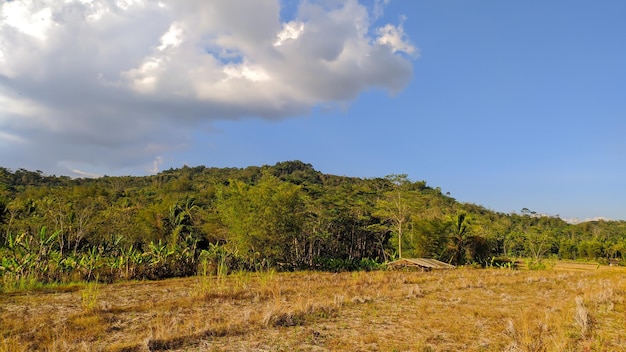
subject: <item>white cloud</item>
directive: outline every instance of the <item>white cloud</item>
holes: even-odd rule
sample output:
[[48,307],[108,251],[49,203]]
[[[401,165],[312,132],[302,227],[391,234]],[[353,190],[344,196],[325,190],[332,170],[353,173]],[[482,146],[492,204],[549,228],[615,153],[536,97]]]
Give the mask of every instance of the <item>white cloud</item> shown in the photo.
[[148,173],[149,172],[153,174],[158,173],[160,170],[160,166],[161,166],[163,162],[163,158],[161,156],[157,156],[153,161],[152,163],[152,167],[148,169]]
[[378,29],[378,35],[377,42],[381,44],[390,46],[394,52],[403,52],[409,54],[417,54],[417,49],[409,42],[402,25],[397,26],[390,24],[388,24]]
[[[197,126],[205,126],[215,120],[254,117],[277,119],[301,115],[316,106],[343,105],[355,99],[360,93],[373,87],[395,92],[404,88],[412,76],[412,63],[400,53],[412,55],[417,52],[403,31],[402,24],[372,27],[388,0],[378,0],[370,9],[356,0],[334,1],[302,1],[293,17],[280,21],[280,0],[236,0],[212,2],[193,0],[159,2],[151,0],[25,0],[0,3],[0,128],[4,141],[26,141],[29,148],[0,149],[0,160],[28,167],[53,171],[61,165],[80,165],[80,171],[91,165],[98,168],[121,169],[148,164],[157,169],[156,158],[188,145]],[[148,147],[159,144],[158,150]]]
[[373,11],[372,12],[375,19],[380,18],[384,13],[384,9],[390,2],[390,0],[375,0]]
[[79,176],[77,177],[90,178],[97,178],[103,176],[98,174],[84,171],[77,169],[73,169],[71,170],[73,174]]
[[243,64],[229,64],[224,67],[223,71],[228,77],[224,79],[227,80],[234,78],[243,78],[253,82],[262,81],[271,79],[261,66],[252,66],[246,63]]
[[176,47],[182,43],[183,39],[183,31],[181,25],[178,23],[173,23],[170,27],[168,31],[161,37],[161,45],[157,48],[162,51],[170,47]]
[[22,33],[40,40],[45,40],[50,26],[53,24],[52,19],[52,12],[51,8],[47,7],[42,8],[41,4],[36,4],[32,1],[24,0],[26,1],[17,1],[5,2],[2,6],[2,12],[0,17],[5,26],[10,27]]
[[288,40],[293,40],[297,39],[304,30],[304,23],[297,21],[292,21],[283,24],[283,29],[277,34],[277,38],[275,42],[274,41],[274,46],[279,46]]
[[598,221],[611,221],[611,219],[604,217],[595,217],[591,218],[583,218],[585,219],[577,218],[567,218],[561,219],[570,224],[578,224],[587,222]]

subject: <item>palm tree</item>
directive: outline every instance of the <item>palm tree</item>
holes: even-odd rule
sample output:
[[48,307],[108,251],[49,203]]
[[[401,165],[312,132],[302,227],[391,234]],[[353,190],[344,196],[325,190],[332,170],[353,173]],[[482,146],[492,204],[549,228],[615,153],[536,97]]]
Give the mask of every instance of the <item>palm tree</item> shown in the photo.
[[454,225],[453,232],[447,247],[450,254],[449,263],[453,263],[457,265],[465,263],[467,256],[467,252],[470,239],[470,233],[469,222],[465,213],[458,214]]

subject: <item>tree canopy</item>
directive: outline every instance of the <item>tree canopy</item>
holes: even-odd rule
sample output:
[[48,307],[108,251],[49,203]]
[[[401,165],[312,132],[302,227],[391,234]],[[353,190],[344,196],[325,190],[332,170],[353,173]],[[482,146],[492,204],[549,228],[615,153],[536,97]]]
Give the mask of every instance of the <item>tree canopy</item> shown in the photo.
[[232,168],[187,167],[166,170],[155,175],[140,177],[125,176],[75,179],[45,175],[39,171],[0,169],[0,273],[25,276],[29,268],[48,263],[47,269],[38,266],[40,280],[70,279],[72,275],[91,277],[95,274],[114,277],[165,277],[194,273],[200,260],[227,260],[232,267],[253,269],[260,266],[272,266],[285,270],[305,268],[333,270],[356,269],[400,257],[430,257],[457,264],[487,264],[497,257],[528,257],[538,261],[546,257],[607,261],[612,258],[623,258],[626,254],[626,221],[597,221],[574,225],[555,217],[540,215],[525,208],[518,214],[496,212],[479,205],[459,202],[423,181],[411,181],[405,174],[366,179],[325,174],[300,161],[287,161],[271,166]]

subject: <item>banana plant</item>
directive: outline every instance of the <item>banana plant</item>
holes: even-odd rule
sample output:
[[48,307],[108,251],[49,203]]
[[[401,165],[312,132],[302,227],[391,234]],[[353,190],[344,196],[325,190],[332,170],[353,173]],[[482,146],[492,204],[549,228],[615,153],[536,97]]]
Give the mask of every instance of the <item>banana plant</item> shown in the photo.
[[23,251],[30,251],[30,245],[24,241],[27,235],[23,233],[19,235],[14,235],[11,233],[7,233],[7,245],[13,254],[13,256],[17,256],[19,254],[23,253]]
[[63,273],[70,273],[78,269],[79,267],[79,260],[77,260],[75,256],[71,255],[65,257],[60,260],[59,265],[60,268]]
[[42,226],[39,232],[39,238],[38,242],[40,246],[49,246],[52,242],[56,240],[56,239],[59,235],[61,231],[59,230],[55,231],[52,235],[49,236],[45,233],[47,233],[47,228],[46,226]]
[[169,248],[168,249],[168,245],[163,243],[160,239],[157,243],[151,241],[149,245],[150,253],[149,251],[150,257],[150,265],[157,265],[160,263],[165,263],[167,260],[167,258],[174,254],[174,250]]
[[100,268],[104,265],[101,260],[101,254],[96,247],[91,247],[91,249],[86,253],[82,255],[79,261],[79,266],[83,268],[86,272],[86,280],[90,280],[93,279],[93,275],[94,271]]
[[6,257],[2,258],[2,263],[1,267],[4,268],[3,271],[17,275],[19,277],[23,276],[28,273],[30,268],[33,266],[35,255],[31,253],[28,253],[23,256],[13,257],[14,258]]
[[134,277],[138,267],[140,267],[143,263],[145,258],[144,254],[135,248],[131,245],[126,251],[126,255],[127,259],[126,262],[126,277],[129,278]]
[[52,246],[57,238],[61,232],[60,230],[55,231],[54,233],[48,236],[47,233],[47,226],[42,226],[39,232],[39,237],[37,241],[38,249],[38,260],[45,261],[48,257]]
[[121,244],[124,239],[124,235],[110,235],[110,236],[107,240],[106,239],[102,245],[103,249],[101,250],[105,253],[108,253],[113,256],[117,256],[119,253],[123,251],[123,248],[121,248]]

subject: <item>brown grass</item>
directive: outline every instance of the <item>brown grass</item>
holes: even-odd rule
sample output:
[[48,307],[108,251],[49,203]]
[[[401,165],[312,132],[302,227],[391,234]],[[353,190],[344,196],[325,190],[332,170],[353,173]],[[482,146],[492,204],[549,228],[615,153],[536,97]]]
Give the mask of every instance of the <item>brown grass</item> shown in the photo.
[[594,266],[567,268],[567,264],[558,264],[551,270],[542,271],[461,269],[427,272],[362,272],[337,274],[310,272],[286,273],[239,273],[225,277],[200,277],[152,282],[136,282],[84,287],[75,291],[26,292],[0,296],[0,351],[314,351],[626,351],[626,345],[626,269]]

